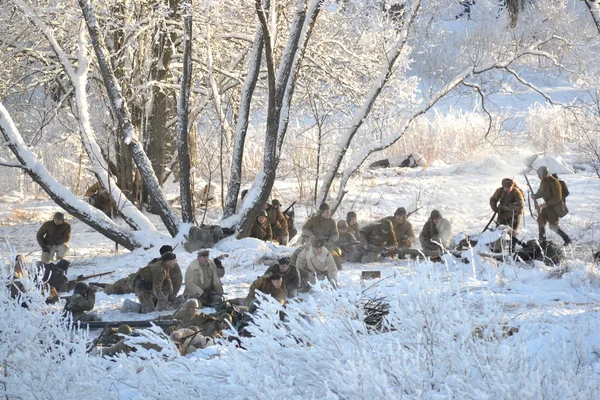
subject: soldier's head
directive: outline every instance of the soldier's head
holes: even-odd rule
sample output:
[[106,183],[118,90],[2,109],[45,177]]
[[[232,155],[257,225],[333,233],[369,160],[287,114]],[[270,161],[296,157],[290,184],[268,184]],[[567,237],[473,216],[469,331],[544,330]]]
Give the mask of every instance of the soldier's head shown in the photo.
[[383,233],[388,233],[392,231],[393,230],[393,226],[391,221],[387,219],[385,219],[380,222],[380,227]]
[[438,210],[433,210],[431,213],[430,217],[433,222],[437,225],[440,221],[442,218],[442,213]]
[[164,265],[170,269],[174,267],[177,263],[176,256],[175,254],[171,252],[167,252],[161,256],[161,258],[163,265]]
[[350,226],[355,225],[357,222],[357,215],[355,212],[351,211],[349,212],[348,212],[346,217],[346,221],[349,227]]
[[133,332],[132,328],[129,325],[125,324],[118,327],[117,332],[118,333],[122,335],[131,335]]
[[324,218],[330,218],[331,214],[330,210],[330,206],[326,203],[322,203],[319,207],[319,215]]
[[65,259],[62,259],[57,262],[56,262],[55,266],[57,269],[59,271],[66,274],[70,266],[70,262],[69,261]]
[[161,256],[166,253],[169,252],[173,252],[173,247],[169,245],[163,245],[159,250],[159,252]]
[[512,191],[514,186],[514,182],[513,179],[509,178],[504,178],[502,181],[502,186],[504,191],[508,193]]
[[324,248],[324,242],[322,239],[314,238],[311,242],[311,246],[315,253],[320,255]]
[[290,257],[283,257],[278,260],[279,268],[280,272],[282,273],[286,273],[290,268]]
[[83,295],[87,294],[88,289],[88,285],[85,283],[83,282],[79,282],[75,285],[74,289],[74,293],[78,294]]
[[549,172],[547,167],[545,166],[540,166],[537,170],[538,177],[541,179],[542,179],[549,175]]
[[401,223],[405,222],[407,218],[407,213],[405,208],[404,207],[400,207],[398,208],[397,208],[394,214],[394,218],[396,222]]
[[339,232],[344,232],[346,231],[348,227],[348,223],[346,221],[342,220],[341,220],[337,222],[337,227]]
[[261,210],[258,216],[258,221],[260,224],[264,224],[268,216],[267,211],[263,210]]
[[202,250],[197,253],[197,258],[200,265],[203,266],[208,265],[209,261],[209,251],[207,250]]
[[277,209],[279,209],[281,205],[280,201],[277,199],[273,199],[271,205]]
[[277,273],[273,273],[269,278],[273,286],[278,289],[281,288],[282,284],[283,284],[282,277],[281,275]]
[[53,217],[53,221],[55,225],[62,225],[64,222],[64,214],[60,212],[56,212]]
[[227,313],[223,313],[225,314],[221,314],[218,318],[218,320],[220,324],[220,328],[222,329],[226,329],[231,325],[233,325],[233,319],[231,315],[232,314]]

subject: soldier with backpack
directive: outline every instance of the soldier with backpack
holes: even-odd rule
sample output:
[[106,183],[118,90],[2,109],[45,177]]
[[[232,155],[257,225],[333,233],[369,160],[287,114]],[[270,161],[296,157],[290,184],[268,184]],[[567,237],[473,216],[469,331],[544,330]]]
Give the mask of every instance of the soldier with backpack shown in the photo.
[[505,225],[511,228],[511,251],[514,251],[515,246],[518,242],[518,235],[525,203],[523,193],[511,177],[502,179],[502,186],[496,190],[490,199],[490,206],[494,212],[498,214],[497,221],[498,225]]
[[539,238],[541,242],[546,242],[546,234],[545,225],[549,222],[550,229],[556,232],[563,240],[565,245],[569,245],[572,241],[569,237],[559,226],[559,219],[565,216],[569,212],[565,204],[563,198],[562,188],[560,182],[556,178],[549,174],[547,167],[542,166],[537,169],[538,176],[541,180],[539,189],[536,194],[531,194],[532,199],[536,199],[543,198],[545,202],[540,205],[540,213],[538,218],[539,234]]

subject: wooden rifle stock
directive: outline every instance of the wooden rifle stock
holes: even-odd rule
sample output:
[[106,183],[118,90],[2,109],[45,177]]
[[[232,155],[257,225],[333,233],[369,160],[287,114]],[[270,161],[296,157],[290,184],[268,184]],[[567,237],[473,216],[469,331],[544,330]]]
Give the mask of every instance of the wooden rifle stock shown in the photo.
[[[531,208],[531,194],[535,194],[532,188],[529,180],[526,174],[524,174],[525,179],[527,183],[529,190],[528,201],[528,205],[531,216],[537,221],[537,217],[536,216],[535,217]],[[540,211],[540,207],[537,201],[538,200],[534,198],[534,203],[535,209],[538,215],[539,215]]]

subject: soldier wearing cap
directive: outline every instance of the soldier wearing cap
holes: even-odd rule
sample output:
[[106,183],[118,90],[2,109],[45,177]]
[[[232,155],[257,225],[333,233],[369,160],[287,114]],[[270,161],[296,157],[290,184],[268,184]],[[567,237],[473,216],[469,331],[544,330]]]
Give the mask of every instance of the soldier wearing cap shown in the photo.
[[547,167],[541,165],[537,171],[540,182],[540,186],[537,192],[530,195],[534,199],[542,198],[545,202],[539,205],[540,213],[538,218],[539,236],[539,241],[546,241],[546,231],[545,227],[548,222],[551,229],[556,232],[563,240],[565,245],[569,245],[572,241],[569,237],[559,226],[559,219],[565,216],[569,212],[563,198],[561,183],[549,173]]
[[452,249],[452,235],[450,222],[442,217],[442,213],[438,210],[432,210],[430,217],[425,224],[419,236],[421,246],[424,251],[435,253],[437,255],[441,255],[445,249]]
[[395,254],[398,244],[391,221],[387,219],[382,220],[368,225],[361,229],[360,234],[360,244],[353,255],[353,261],[365,263],[377,261],[382,256],[390,256]]
[[288,299],[293,298],[297,296],[297,292],[301,282],[300,273],[297,267],[290,265],[290,257],[284,257],[279,259],[277,264],[270,266],[265,273],[265,275],[270,274],[280,274],[282,277],[284,286],[286,291],[286,295]]
[[403,207],[398,207],[393,216],[387,217],[386,219],[392,222],[394,232],[396,236],[398,243],[398,248],[405,249],[411,248],[416,238],[412,224],[408,220],[406,209]]
[[497,224],[511,227],[511,248],[513,252],[518,239],[517,239],[522,218],[522,214],[524,209],[524,198],[521,190],[513,179],[509,178],[504,178],[501,183],[502,186],[496,190],[490,199],[489,204],[493,211],[497,213]]
[[285,246],[288,242],[289,233],[288,230],[288,223],[286,218],[280,208],[281,204],[279,200],[273,199],[271,205],[265,203],[265,209],[267,212],[267,219],[271,227],[272,233],[273,238],[280,244]]
[[197,257],[188,267],[185,274],[185,282],[186,286],[184,292],[184,297],[197,299],[205,305],[214,305],[223,301],[223,288],[219,277],[217,268],[213,260],[209,259],[209,250],[202,250],[197,253]]
[[272,297],[280,303],[284,305],[286,297],[286,291],[281,274],[276,272],[264,275],[255,280],[250,287],[249,293],[244,301],[244,305],[248,306],[257,300],[256,291],[260,291],[264,294]]
[[142,306],[140,311],[143,313],[166,310],[172,305],[168,298],[173,294],[173,286],[170,275],[170,272],[177,262],[175,253],[167,252],[161,256],[160,261],[151,264],[136,273],[134,286],[135,292]]
[[69,298],[68,298],[64,309],[66,314],[72,314],[73,321],[101,321],[101,319],[98,315],[91,313],[86,313],[86,311],[91,311],[95,305],[95,290],[83,282],[78,282],[75,286],[73,295]]
[[326,203],[322,203],[319,208],[318,214],[308,219],[302,229],[302,243],[305,244],[316,239],[319,239],[323,241],[324,245],[333,257],[338,269],[342,268],[342,253],[340,248],[335,245],[335,242],[339,239],[339,234],[336,223],[331,217],[330,206]]
[[337,283],[338,270],[332,255],[325,247],[322,239],[313,239],[310,246],[303,249],[298,255],[296,262],[296,266],[300,272],[302,281],[301,286],[304,290],[308,288],[307,281],[314,285],[317,279],[322,281],[326,278],[335,286]]
[[38,231],[36,237],[38,243],[42,250],[41,262],[47,263],[55,259],[60,260],[65,256],[69,249],[68,243],[71,235],[71,227],[69,223],[64,220],[64,213],[56,212],[52,220],[45,222]]
[[268,220],[268,214],[266,210],[261,210],[255,222],[252,227],[251,234],[250,232],[250,237],[256,238],[260,240],[267,241],[273,240],[273,235],[271,225]]

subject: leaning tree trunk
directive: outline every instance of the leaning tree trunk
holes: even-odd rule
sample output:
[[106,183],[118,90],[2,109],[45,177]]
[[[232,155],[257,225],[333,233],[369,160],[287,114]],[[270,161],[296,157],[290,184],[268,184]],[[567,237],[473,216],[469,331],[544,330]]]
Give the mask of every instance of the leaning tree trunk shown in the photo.
[[161,189],[151,163],[138,140],[131,122],[131,117],[126,102],[122,95],[120,86],[116,80],[111,66],[108,61],[109,57],[95,17],[94,11],[88,0],[78,0],[81,9],[83,14],[98,62],[113,112],[117,118],[124,142],[130,147],[134,161],[152,200],[156,203],[160,217],[172,237],[177,235],[179,228],[178,220],[172,211]]
[[52,199],[58,205],[91,227],[110,239],[130,250],[142,246],[132,232],[124,231],[102,212],[80,199],[52,177],[26,145],[13,121],[5,107],[0,103],[0,130],[6,143],[17,159],[20,164],[14,166],[20,168],[32,178]]
[[585,3],[588,8],[596,26],[600,34],[600,2],[597,0],[594,1],[590,0],[585,0]]
[[180,175],[180,193],[183,222],[188,223],[193,222],[195,216],[193,211],[192,198],[190,179],[190,160],[188,140],[189,137],[188,132],[189,103],[191,83],[192,67],[192,0],[184,0],[184,28],[183,51],[183,66],[178,111],[179,116],[178,121],[178,148]]

